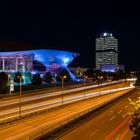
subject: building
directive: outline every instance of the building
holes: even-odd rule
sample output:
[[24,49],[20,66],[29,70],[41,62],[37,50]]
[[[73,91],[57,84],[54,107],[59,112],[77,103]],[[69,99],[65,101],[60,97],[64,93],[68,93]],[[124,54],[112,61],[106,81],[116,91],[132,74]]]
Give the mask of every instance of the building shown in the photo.
[[100,67],[101,65],[110,64],[118,65],[118,40],[111,34],[113,33],[104,33],[102,34],[101,34],[99,38],[96,38],[96,69],[100,69]]
[[[40,50],[29,50],[25,51],[7,52],[0,52],[0,72],[4,72],[8,73],[12,75],[17,72],[27,75],[27,73],[35,74],[36,73],[43,74],[49,71],[54,75],[59,74],[62,69],[66,69],[69,73],[70,76],[72,80],[76,80],[72,73],[69,70],[67,66],[70,64],[73,59],[79,55],[80,54],[65,51],[51,50],[47,50],[44,49]],[[29,83],[30,79],[26,77],[28,80],[24,81]]]
[[124,65],[120,65],[108,64],[104,64],[106,65],[101,65],[100,70],[103,72],[117,72],[119,70],[123,70],[121,71],[125,72],[125,66]]

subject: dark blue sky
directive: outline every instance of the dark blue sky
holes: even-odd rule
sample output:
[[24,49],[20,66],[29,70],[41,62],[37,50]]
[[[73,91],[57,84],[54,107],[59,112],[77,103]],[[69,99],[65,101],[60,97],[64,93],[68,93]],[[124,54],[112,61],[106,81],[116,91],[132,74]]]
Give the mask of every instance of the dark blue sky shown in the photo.
[[132,70],[140,70],[139,55],[140,49],[140,11],[139,9],[140,5],[137,3],[124,3],[120,2],[116,3],[115,2],[109,3],[98,2],[86,3],[79,2],[71,3],[62,3],[58,2],[50,3],[35,1],[33,2],[23,3],[19,2],[19,3],[8,2],[2,5],[1,11],[0,22],[0,51],[31,49],[40,49],[38,48],[54,49],[78,52],[82,55],[80,57],[77,62],[76,60],[74,65],[85,67],[94,67],[95,63],[95,38],[99,36],[99,34],[105,31],[112,32],[119,42],[119,63],[125,65]]

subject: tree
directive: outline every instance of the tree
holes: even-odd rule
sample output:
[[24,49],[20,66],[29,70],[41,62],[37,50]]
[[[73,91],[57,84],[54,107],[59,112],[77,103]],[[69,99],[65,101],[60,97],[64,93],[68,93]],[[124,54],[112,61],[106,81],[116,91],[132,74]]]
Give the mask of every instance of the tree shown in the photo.
[[127,78],[131,78],[131,72],[130,71],[126,66],[125,71],[125,77]]
[[65,77],[64,82],[69,82],[71,79],[69,73],[66,69],[62,69],[64,70],[61,70],[60,74],[56,77],[57,81],[61,82],[62,80],[62,76],[66,76],[66,79]]
[[53,81],[51,72],[47,72],[44,77],[44,81],[48,83],[51,83]]
[[41,85],[42,83],[42,79],[40,75],[41,74],[36,74],[32,76],[32,84]]
[[94,73],[93,69],[87,69],[83,74],[84,76],[88,76],[89,78],[93,78],[94,77]]
[[[16,72],[14,78],[14,82],[19,83],[20,83],[20,79],[22,76],[23,75],[19,72]],[[23,77],[21,81],[22,83],[23,81]]]
[[136,86],[140,86],[140,73],[138,71],[136,74],[137,79],[135,84]]
[[133,101],[129,98],[128,97],[129,101],[129,105],[130,103],[134,108],[134,110],[133,111],[129,113],[132,117],[132,118],[129,128],[133,133],[135,136],[132,138],[133,140],[140,139],[140,98],[139,96],[137,101]]
[[97,80],[98,80],[98,77],[101,72],[100,70],[95,70],[94,73],[94,79]]
[[5,72],[1,72],[0,75],[0,93],[4,93],[7,92],[7,86],[8,80],[8,76]]
[[[94,73],[94,78],[97,82],[98,80],[98,83],[104,81],[106,78],[106,73],[99,70],[95,70]],[[102,77],[101,79],[99,78]]]
[[125,73],[121,70],[119,70],[115,72],[114,75],[114,80],[125,79]]

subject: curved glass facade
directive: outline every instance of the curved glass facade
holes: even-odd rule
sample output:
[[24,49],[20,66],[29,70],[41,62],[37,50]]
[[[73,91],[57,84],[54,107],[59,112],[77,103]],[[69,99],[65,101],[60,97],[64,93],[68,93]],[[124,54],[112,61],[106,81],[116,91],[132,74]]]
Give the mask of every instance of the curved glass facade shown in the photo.
[[40,73],[42,74],[49,71],[53,74],[58,74],[56,73],[60,72],[60,69],[67,69],[73,81],[75,78],[72,74],[67,67],[73,60],[73,59],[79,55],[80,54],[64,51],[40,49],[42,50],[30,50],[24,51],[6,52],[0,52],[0,71],[2,71],[10,73],[20,72],[24,73],[27,72],[31,72],[32,74],[36,73]]

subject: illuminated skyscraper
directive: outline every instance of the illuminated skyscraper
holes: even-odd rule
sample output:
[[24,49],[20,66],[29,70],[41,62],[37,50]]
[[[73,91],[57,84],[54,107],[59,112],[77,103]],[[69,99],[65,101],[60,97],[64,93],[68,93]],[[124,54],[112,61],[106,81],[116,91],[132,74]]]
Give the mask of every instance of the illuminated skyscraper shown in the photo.
[[118,40],[111,34],[113,33],[105,33],[101,34],[99,38],[96,38],[96,69],[100,69],[101,64],[102,65],[111,64],[117,65],[118,63]]

